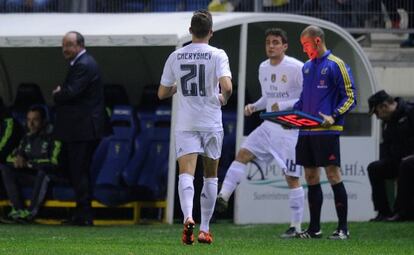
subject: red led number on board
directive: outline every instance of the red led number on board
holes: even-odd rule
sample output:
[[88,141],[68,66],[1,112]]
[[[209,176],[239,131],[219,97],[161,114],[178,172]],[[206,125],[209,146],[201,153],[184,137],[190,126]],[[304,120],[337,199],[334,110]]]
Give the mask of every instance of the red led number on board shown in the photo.
[[305,118],[301,118],[297,115],[292,114],[290,115],[280,116],[276,119],[282,120],[286,122],[294,125],[299,127],[302,126],[308,126],[310,127],[319,125],[319,123],[313,120]]

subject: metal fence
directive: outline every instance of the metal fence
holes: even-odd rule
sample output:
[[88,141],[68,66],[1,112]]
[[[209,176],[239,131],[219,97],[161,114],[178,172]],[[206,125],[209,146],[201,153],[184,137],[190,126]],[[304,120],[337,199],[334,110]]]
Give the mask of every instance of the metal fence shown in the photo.
[[0,12],[4,13],[25,12],[76,12],[111,13],[136,12],[160,12],[193,11],[199,9],[209,9],[213,11],[258,12],[270,12],[293,13],[311,16],[327,20],[335,23],[345,28],[363,28],[398,29],[407,30],[414,32],[414,0],[0,0]]

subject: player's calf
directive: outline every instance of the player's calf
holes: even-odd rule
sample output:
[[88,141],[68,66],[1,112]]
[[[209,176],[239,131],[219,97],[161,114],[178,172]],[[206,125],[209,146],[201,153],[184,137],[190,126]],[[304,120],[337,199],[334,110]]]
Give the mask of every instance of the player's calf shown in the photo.
[[216,202],[215,209],[217,212],[222,213],[226,212],[228,208],[228,201],[224,200],[224,198],[223,198],[219,195],[217,198]]

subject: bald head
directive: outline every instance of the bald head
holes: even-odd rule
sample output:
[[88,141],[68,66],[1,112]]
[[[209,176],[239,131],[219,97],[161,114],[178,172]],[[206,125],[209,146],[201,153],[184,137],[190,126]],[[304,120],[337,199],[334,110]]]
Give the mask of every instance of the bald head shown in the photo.
[[325,37],[324,33],[322,29],[316,26],[311,25],[307,27],[302,31],[300,40],[303,47],[303,51],[308,55],[309,59],[313,60],[314,59],[322,56],[326,52]]
[[84,37],[78,32],[74,31],[69,31],[71,32],[66,33],[64,37],[63,36],[62,46],[63,54],[66,60],[73,60],[77,55],[80,52],[84,49],[84,45],[85,45],[84,41]]
[[319,37],[322,42],[325,42],[325,36],[324,31],[320,28],[316,26],[312,25],[310,25],[303,30],[301,34],[301,37],[308,37],[315,38]]

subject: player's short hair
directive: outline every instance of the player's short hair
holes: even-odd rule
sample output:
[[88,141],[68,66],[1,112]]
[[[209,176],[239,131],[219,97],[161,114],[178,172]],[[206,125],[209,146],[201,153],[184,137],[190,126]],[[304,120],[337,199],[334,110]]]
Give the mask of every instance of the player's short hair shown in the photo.
[[76,31],[71,31],[66,34],[70,34],[72,33],[76,35],[76,41],[77,45],[81,46],[83,49],[85,46],[85,41],[84,36],[80,33]]
[[191,20],[191,32],[195,37],[199,38],[203,38],[207,36],[212,29],[212,16],[210,12],[206,10],[199,10],[195,11]]
[[33,105],[29,108],[28,112],[38,112],[42,120],[42,121],[46,121],[46,111],[44,107],[40,105]]
[[265,32],[265,36],[266,38],[270,35],[281,37],[283,45],[288,43],[288,39],[286,31],[282,30],[284,29],[276,28],[267,28]]
[[323,30],[319,27],[312,25],[310,25],[303,30],[300,37],[307,36],[314,38],[318,37],[323,41],[321,42],[325,42],[325,34]]

